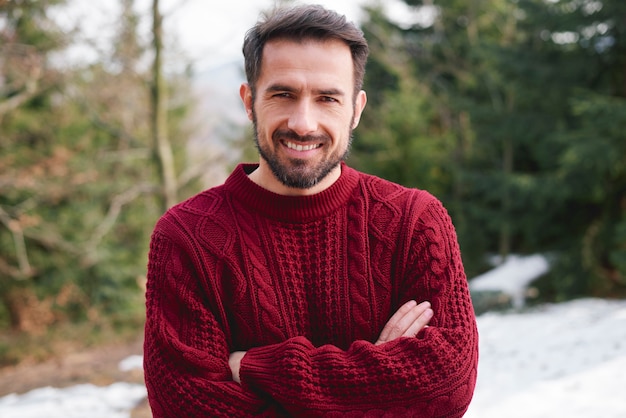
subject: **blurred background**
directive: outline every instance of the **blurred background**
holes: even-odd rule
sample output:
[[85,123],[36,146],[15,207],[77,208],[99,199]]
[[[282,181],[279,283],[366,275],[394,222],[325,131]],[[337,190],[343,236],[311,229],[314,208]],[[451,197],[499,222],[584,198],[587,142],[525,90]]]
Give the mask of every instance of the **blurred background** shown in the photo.
[[[145,273],[149,238],[155,222],[168,207],[202,190],[221,183],[239,161],[257,161],[248,122],[238,97],[238,85],[244,80],[241,44],[246,30],[254,24],[261,10],[290,1],[120,0],[0,0],[0,367],[42,361],[64,353],[107,344],[138,344],[143,329]],[[427,189],[445,203],[456,226],[468,278],[477,277],[513,257],[540,256],[547,264],[524,290],[525,306],[583,298],[617,299],[626,297],[626,3],[622,0],[315,0],[346,15],[363,29],[372,49],[364,86],[369,98],[348,162],[353,167],[411,187]],[[510,295],[502,294],[474,293],[477,312],[515,305]]]

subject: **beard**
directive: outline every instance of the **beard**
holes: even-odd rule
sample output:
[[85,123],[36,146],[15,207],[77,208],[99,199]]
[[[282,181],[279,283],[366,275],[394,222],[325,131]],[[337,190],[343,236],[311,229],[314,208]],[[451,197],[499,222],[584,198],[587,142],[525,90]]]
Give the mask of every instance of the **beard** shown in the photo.
[[[326,156],[320,161],[313,163],[305,159],[289,158],[285,161],[281,160],[277,153],[269,147],[269,141],[266,137],[262,145],[260,140],[256,117],[253,111],[253,123],[255,144],[260,156],[264,159],[277,179],[284,185],[290,188],[301,189],[309,189],[315,186],[332,172],[349,154],[352,141],[352,129],[348,129],[348,143],[345,150],[339,149]],[[286,129],[273,131],[271,140],[274,144],[278,144],[285,140],[301,143],[320,143],[325,145],[332,142],[331,138],[327,135],[311,135],[301,136],[291,130]]]

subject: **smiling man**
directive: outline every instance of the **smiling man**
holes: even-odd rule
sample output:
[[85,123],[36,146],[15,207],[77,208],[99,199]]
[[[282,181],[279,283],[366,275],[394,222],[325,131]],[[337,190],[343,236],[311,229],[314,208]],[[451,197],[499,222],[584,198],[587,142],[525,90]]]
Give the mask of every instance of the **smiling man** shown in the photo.
[[144,365],[150,404],[155,417],[318,416],[462,417],[474,391],[478,354],[476,325],[455,233],[448,214],[437,199],[425,191],[411,189],[353,170],[345,162],[352,136],[367,102],[362,86],[368,47],[361,31],[343,17],[316,5],[274,10],[247,33],[243,48],[247,80],[239,90],[245,109],[254,126],[259,163],[239,165],[223,185],[205,191],[169,210],[157,223],[151,241],[146,299],[147,314]]
[[264,47],[261,72],[253,88],[248,83],[241,86],[241,95],[248,115],[254,121],[256,142],[261,156],[259,167],[250,177],[253,181],[273,192],[286,195],[297,195],[314,194],[327,188],[339,178],[341,171],[340,164],[348,153],[352,131],[356,126],[366,102],[366,93],[360,89],[353,98],[354,78],[350,49],[344,42],[336,39],[320,40],[304,39],[300,40],[279,39],[268,42]]

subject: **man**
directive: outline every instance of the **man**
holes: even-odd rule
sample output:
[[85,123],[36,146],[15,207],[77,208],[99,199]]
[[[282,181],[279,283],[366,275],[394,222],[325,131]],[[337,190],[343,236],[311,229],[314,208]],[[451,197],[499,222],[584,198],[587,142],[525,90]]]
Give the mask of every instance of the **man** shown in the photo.
[[477,359],[477,334],[475,320],[454,229],[444,207],[427,192],[406,188],[353,170],[344,163],[354,129],[366,104],[366,94],[361,89],[368,48],[361,32],[344,17],[315,5],[277,10],[247,33],[243,48],[248,82],[239,91],[254,130],[260,157],[258,165],[240,164],[223,185],[207,190],[169,210],[158,223],[152,237],[148,270],[145,376],[154,417],[337,416],[462,417],[468,406],[475,386]]

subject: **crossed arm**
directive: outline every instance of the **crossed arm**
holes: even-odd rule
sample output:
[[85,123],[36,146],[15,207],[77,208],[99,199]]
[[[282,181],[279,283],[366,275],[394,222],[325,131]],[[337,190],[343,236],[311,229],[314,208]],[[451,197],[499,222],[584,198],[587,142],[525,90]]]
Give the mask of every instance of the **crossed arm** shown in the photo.
[[[419,304],[415,301],[411,300],[402,305],[387,322],[378,338],[375,345],[383,344],[394,340],[401,337],[413,337],[417,335],[419,331],[426,327],[433,316],[433,311],[428,301]],[[234,382],[240,383],[240,377],[239,373],[242,359],[246,353],[245,351],[237,351],[230,354],[229,364]]]

